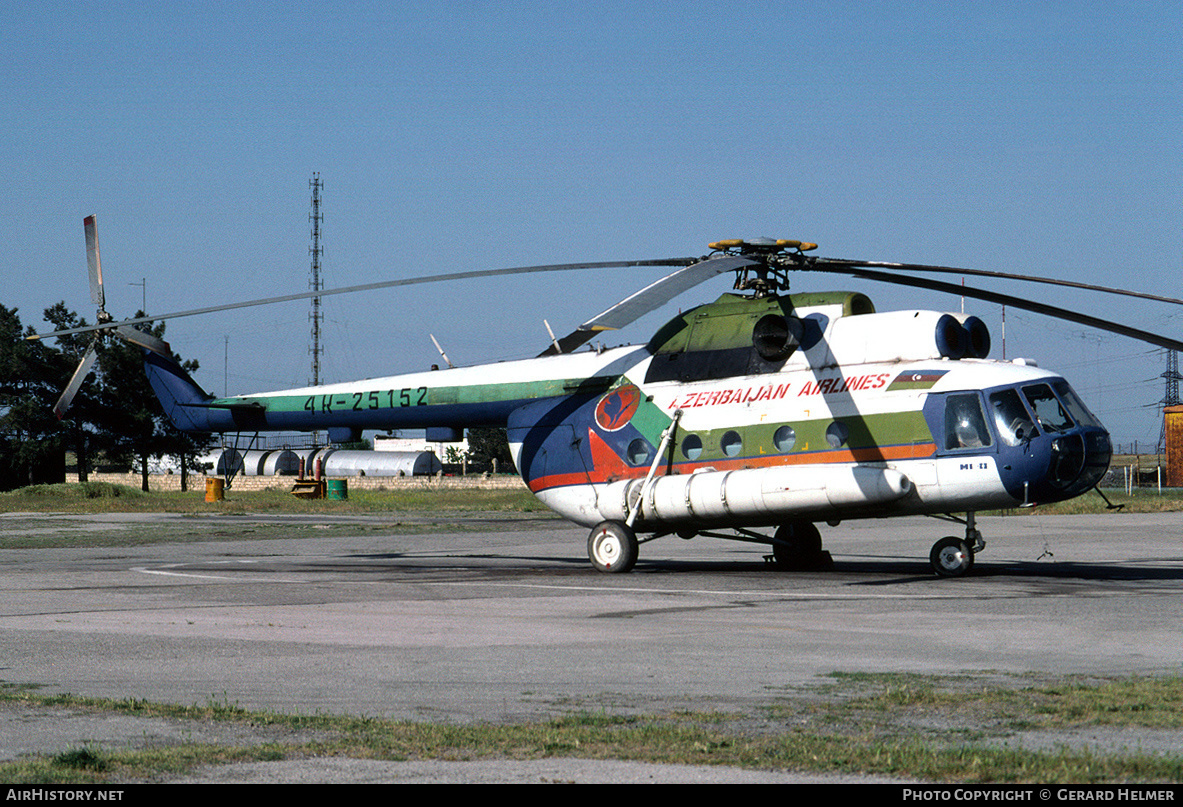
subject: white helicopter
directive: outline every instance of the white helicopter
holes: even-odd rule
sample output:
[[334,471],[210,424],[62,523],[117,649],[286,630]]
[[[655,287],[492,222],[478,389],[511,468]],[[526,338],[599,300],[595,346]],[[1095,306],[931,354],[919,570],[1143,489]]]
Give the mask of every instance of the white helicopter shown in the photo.
[[[814,568],[827,559],[816,523],[920,514],[961,522],[965,533],[937,539],[930,552],[931,567],[941,577],[965,575],[985,545],[974,519],[980,510],[1031,506],[1076,497],[1097,486],[1112,459],[1109,434],[1062,376],[1024,361],[989,360],[990,335],[975,316],[918,310],[877,313],[870,299],[859,292],[782,294],[792,271],[828,272],[936,290],[1026,309],[1183,351],[1183,342],[1029,300],[903,274],[918,271],[1001,277],[1083,288],[1182,304],[1182,300],[1058,280],[946,267],[810,257],[815,244],[771,239],[716,241],[707,257],[526,267],[423,277],[306,293],[115,322],[105,310],[94,216],[84,221],[98,325],[41,335],[54,337],[89,329],[127,339],[143,348],[147,377],[174,425],[188,432],[326,431],[334,443],[358,438],[364,429],[425,428],[432,441],[460,440],[467,426],[505,426],[520,476],[539,499],[566,518],[589,528],[587,554],[597,570],[618,574],[633,569],[640,544],[662,536],[707,536],[767,544],[781,568]],[[403,285],[505,274],[628,266],[676,266],[675,271],[594,317],[532,359],[410,373],[346,383],[220,398],[202,390],[175,359],[166,343],[133,327],[137,324],[234,308]],[[676,315],[644,345],[580,350],[601,331],[620,328],[709,277],[734,273],[734,288],[713,302]],[[94,360],[93,345],[54,410],[62,416]]]

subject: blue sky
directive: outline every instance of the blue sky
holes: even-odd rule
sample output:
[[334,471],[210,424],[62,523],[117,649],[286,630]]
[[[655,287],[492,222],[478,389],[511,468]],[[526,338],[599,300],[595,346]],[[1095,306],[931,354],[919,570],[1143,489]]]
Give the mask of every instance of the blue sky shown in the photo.
[[[115,316],[171,311],[308,290],[311,174],[323,180],[323,277],[328,288],[431,273],[550,263],[698,255],[719,238],[768,236],[818,241],[825,256],[952,265],[1063,277],[1183,296],[1182,6],[1178,3],[736,2],[721,3],[295,2],[278,3],[14,2],[0,10],[4,114],[0,120],[1,302],[35,325],[43,309],[61,299],[91,321],[81,218],[98,213],[108,304]],[[334,381],[419,369],[439,360],[429,334],[435,334],[456,364],[533,356],[547,341],[543,319],[563,333],[657,276],[636,269],[422,287],[325,299],[323,379]],[[1121,443],[1157,441],[1164,357],[1157,348],[1008,309],[1006,357],[1029,356],[1067,375]],[[181,356],[201,362],[200,381],[215,393],[302,386],[311,378],[307,302],[171,322],[167,337]],[[997,282],[993,287],[1183,337],[1183,310]],[[867,292],[880,307],[960,308],[957,298],[804,274],[794,289],[848,288]],[[725,289],[706,285],[608,341],[639,342],[677,308],[713,299]],[[966,301],[994,330],[995,358],[1002,355],[1001,309]]]

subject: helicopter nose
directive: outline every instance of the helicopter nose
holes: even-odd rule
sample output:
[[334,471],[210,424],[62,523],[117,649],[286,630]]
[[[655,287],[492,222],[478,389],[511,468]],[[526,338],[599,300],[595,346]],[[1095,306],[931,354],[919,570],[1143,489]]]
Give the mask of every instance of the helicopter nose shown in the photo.
[[1103,429],[1089,429],[1060,435],[1051,440],[1048,448],[1049,454],[1046,482],[1066,497],[1080,495],[1095,486],[1108,470],[1112,455],[1112,449],[1109,434]]

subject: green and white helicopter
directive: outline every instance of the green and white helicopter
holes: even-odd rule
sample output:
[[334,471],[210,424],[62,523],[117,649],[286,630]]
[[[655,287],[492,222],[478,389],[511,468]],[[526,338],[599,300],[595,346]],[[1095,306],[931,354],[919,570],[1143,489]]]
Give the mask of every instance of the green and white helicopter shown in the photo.
[[[706,257],[524,267],[423,277],[291,295],[116,322],[105,310],[94,216],[84,220],[92,289],[100,324],[42,336],[91,330],[129,340],[143,349],[146,373],[169,418],[183,431],[218,433],[325,431],[334,443],[358,438],[363,430],[423,428],[432,441],[460,440],[468,426],[504,426],[522,479],[540,500],[566,518],[588,528],[587,555],[600,572],[628,572],[637,561],[639,544],[664,536],[709,536],[771,545],[773,559],[784,568],[815,567],[826,559],[817,523],[922,514],[959,522],[965,533],[936,540],[929,557],[936,575],[965,575],[985,545],[973,515],[981,510],[1035,505],[1077,497],[1095,487],[1111,463],[1110,435],[1061,375],[1026,362],[990,360],[990,333],[977,316],[920,310],[877,312],[868,296],[853,292],[785,294],[791,272],[823,272],[941,291],[1058,317],[1180,351],[1183,342],[1025,299],[915,276],[914,272],[1000,277],[1097,290],[1183,305],[1181,300],[1066,281],[960,268],[815,257],[815,244],[771,239],[716,241]],[[303,298],[476,277],[609,267],[675,267],[672,272],[579,326],[532,359],[401,374],[360,381],[220,398],[206,393],[177,362],[166,343],[134,327],[141,323]],[[619,329],[703,281],[733,274],[733,288],[714,301],[676,315],[644,344],[600,350],[585,346],[604,330]],[[62,417],[95,359],[93,345],[54,410]]]

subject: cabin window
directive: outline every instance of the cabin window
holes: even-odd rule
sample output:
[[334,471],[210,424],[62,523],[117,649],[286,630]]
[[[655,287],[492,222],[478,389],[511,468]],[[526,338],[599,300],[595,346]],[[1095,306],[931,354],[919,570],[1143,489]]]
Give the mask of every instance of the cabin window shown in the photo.
[[742,448],[742,437],[735,431],[728,431],[721,437],[720,446],[723,452],[726,456],[733,457],[738,455]]
[[1010,446],[1017,446],[1038,436],[1038,432],[1017,391],[1012,388],[993,393],[989,397],[990,408],[999,434],[1003,442]]
[[685,458],[689,460],[696,460],[702,455],[703,444],[701,439],[698,435],[690,434],[685,437],[682,442],[682,453]]
[[1066,381],[1060,380],[1053,384],[1054,389],[1072,417],[1080,424],[1086,426],[1101,426],[1099,419],[1088,409]]
[[783,453],[788,453],[794,448],[796,437],[795,431],[790,425],[783,425],[776,430],[773,436],[773,442],[776,449]]
[[640,465],[646,462],[650,456],[650,451],[649,444],[644,440],[640,438],[636,438],[628,445],[626,454],[629,462],[634,465]]
[[948,395],[945,402],[945,449],[952,450],[984,447],[991,445],[992,439],[983,414],[980,399],[976,393]]
[[1023,387],[1023,393],[1035,414],[1037,422],[1048,432],[1059,432],[1073,427],[1073,422],[1048,385],[1044,384],[1037,384]]
[[840,421],[835,421],[830,424],[826,431],[826,439],[831,448],[837,449],[843,447],[848,442],[850,433],[849,428],[846,424]]

